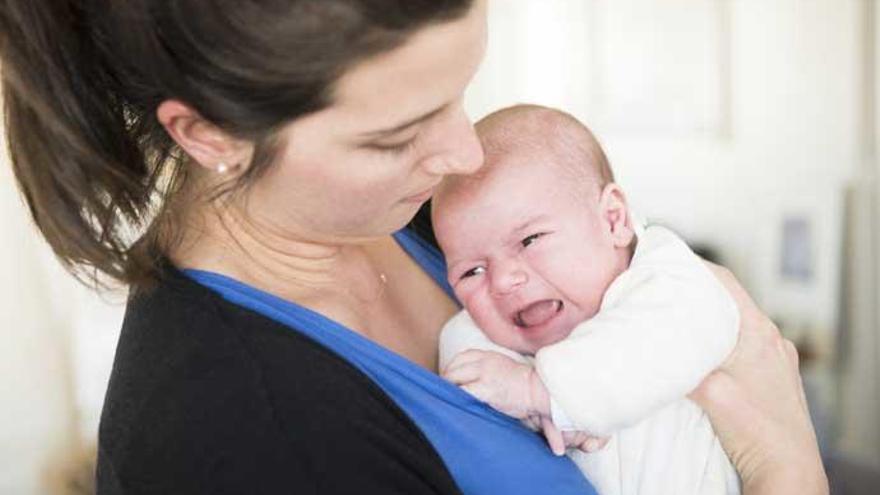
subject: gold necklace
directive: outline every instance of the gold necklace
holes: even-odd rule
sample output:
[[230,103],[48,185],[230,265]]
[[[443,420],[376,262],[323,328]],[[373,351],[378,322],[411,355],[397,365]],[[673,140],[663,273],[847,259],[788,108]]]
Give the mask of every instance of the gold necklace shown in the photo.
[[380,288],[373,302],[377,301],[384,295],[386,288],[388,284],[388,279],[384,272],[379,272],[379,279],[381,284]]

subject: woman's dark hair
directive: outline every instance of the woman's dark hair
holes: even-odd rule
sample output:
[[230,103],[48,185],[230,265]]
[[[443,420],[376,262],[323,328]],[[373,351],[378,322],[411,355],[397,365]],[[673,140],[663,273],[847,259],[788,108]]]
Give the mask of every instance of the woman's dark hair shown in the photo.
[[0,49],[6,132],[14,173],[35,222],[62,263],[80,279],[100,285],[101,273],[127,284],[144,285],[156,280],[162,251],[158,227],[168,215],[165,206],[186,179],[183,155],[156,119],[156,109],[165,99],[178,99],[192,106],[201,116],[232,135],[256,142],[255,158],[243,180],[256,176],[271,163],[273,134],[285,123],[330,105],[334,82],[355,63],[403,44],[411,33],[425,26],[459,18],[468,11],[472,0],[2,0],[0,7]]

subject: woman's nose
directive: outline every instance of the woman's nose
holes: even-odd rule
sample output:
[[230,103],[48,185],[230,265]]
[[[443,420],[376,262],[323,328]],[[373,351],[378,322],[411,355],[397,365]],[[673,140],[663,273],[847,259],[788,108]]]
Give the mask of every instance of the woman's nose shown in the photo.
[[448,116],[444,126],[440,126],[434,131],[438,133],[437,139],[438,147],[437,152],[427,158],[424,166],[432,174],[440,176],[452,174],[470,174],[479,169],[483,163],[483,150],[470,120],[463,109],[459,107]]

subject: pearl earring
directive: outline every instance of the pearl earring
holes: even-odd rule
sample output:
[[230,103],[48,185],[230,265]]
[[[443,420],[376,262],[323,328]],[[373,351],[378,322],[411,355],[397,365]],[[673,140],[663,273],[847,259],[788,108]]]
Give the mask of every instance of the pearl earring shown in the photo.
[[217,164],[216,168],[216,172],[219,174],[225,174],[229,169],[228,165],[223,162],[221,162]]

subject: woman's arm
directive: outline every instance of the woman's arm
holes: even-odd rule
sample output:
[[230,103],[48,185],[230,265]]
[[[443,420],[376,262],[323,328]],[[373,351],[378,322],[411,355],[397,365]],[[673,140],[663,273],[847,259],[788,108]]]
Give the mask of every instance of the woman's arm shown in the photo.
[[799,373],[797,353],[791,342],[783,338],[774,324],[760,310],[728,270],[710,263],[710,268],[730,292],[736,301],[741,313],[740,337],[733,352],[718,370],[708,376],[691,396],[707,413],[722,444],[742,479],[744,495],[829,494],[829,488],[809,414]]

